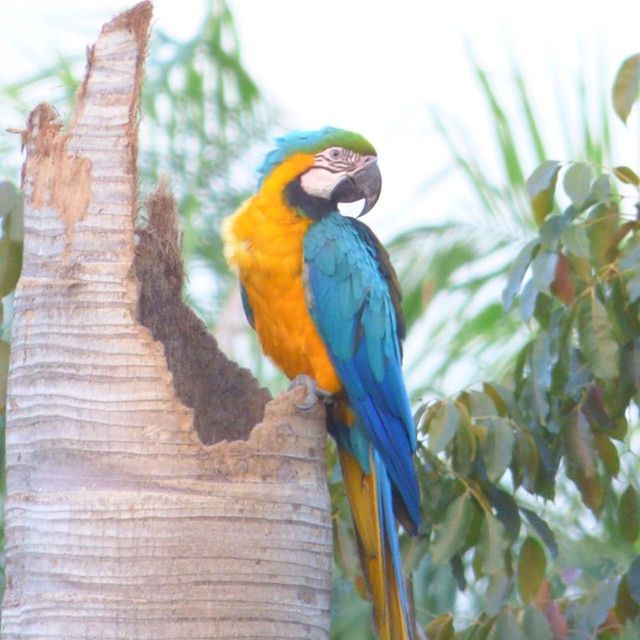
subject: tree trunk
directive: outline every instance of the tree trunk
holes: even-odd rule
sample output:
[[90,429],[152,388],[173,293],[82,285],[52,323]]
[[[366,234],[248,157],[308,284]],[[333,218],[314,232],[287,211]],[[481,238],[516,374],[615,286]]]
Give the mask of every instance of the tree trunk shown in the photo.
[[27,153],[22,182],[26,198],[24,264],[15,300],[7,418],[6,585],[2,615],[2,638],[136,638],[181,639],[222,638],[328,638],[331,549],[331,524],[324,463],[325,429],[322,407],[301,414],[288,393],[265,405],[268,398],[248,374],[226,360],[200,322],[179,299],[182,278],[173,201],[162,188],[152,197],[147,222],[135,243],[137,111],[151,5],[146,1],[105,25],[94,47],[89,50],[87,70],[69,132],[63,132],[52,107],[41,105],[31,114],[24,138]]

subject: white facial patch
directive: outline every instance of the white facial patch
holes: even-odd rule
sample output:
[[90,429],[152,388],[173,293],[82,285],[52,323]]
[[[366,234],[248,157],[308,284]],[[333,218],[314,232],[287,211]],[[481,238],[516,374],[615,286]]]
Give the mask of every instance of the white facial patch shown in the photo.
[[321,198],[329,199],[331,193],[334,188],[346,174],[347,171],[333,172],[323,167],[313,167],[301,176],[300,183],[303,190],[310,195]]

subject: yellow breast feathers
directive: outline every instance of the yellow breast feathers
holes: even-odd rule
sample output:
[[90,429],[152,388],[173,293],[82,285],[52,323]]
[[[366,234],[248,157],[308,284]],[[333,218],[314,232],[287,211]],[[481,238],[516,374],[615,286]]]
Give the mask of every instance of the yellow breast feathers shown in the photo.
[[240,281],[245,290],[254,316],[255,328],[264,351],[289,378],[304,374],[313,377],[321,388],[334,393],[340,390],[341,386],[321,339],[308,312],[302,278],[303,260],[303,237],[313,221],[292,210],[283,198],[284,186],[313,162],[313,156],[298,154],[283,163],[265,179],[258,193],[243,204],[238,211],[224,221],[222,232],[225,256],[230,265],[237,270]]

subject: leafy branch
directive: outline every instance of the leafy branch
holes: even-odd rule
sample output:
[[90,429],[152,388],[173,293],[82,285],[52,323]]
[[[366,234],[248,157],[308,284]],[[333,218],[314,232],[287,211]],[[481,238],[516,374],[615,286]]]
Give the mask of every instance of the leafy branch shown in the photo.
[[[505,384],[483,383],[481,391],[473,389],[425,405],[419,413],[419,428],[424,441],[418,453],[426,471],[422,478],[427,546],[431,562],[450,565],[451,575],[461,589],[466,589],[470,570],[475,582],[487,579],[480,619],[457,633],[450,613],[434,617],[428,625],[429,638],[472,640],[484,639],[623,638],[638,637],[640,604],[640,558],[633,549],[640,536],[640,499],[636,485],[637,459],[626,465],[620,460],[636,422],[640,384],[640,222],[623,214],[622,205],[630,199],[638,209],[640,179],[630,167],[603,168],[599,163],[544,161],[525,182],[538,232],[513,262],[502,297],[506,312],[518,301],[520,319],[532,327],[531,337],[518,353]],[[554,577],[562,574],[556,531],[530,508],[541,500],[556,500],[558,483],[571,481],[584,506],[602,523],[613,512],[615,531],[607,531],[620,545],[625,567],[615,564],[592,590]],[[623,97],[637,96],[640,56],[627,59],[615,82],[616,109],[624,121],[632,105],[621,106]],[[557,203],[564,199],[569,204],[560,210]],[[622,193],[629,186],[633,195]]]

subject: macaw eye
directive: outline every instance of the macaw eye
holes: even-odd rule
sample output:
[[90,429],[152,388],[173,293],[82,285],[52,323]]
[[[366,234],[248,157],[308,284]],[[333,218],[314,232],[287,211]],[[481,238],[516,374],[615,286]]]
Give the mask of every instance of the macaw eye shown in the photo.
[[330,150],[329,153],[330,158],[335,160],[339,158],[340,156],[340,151],[338,148],[334,148]]

